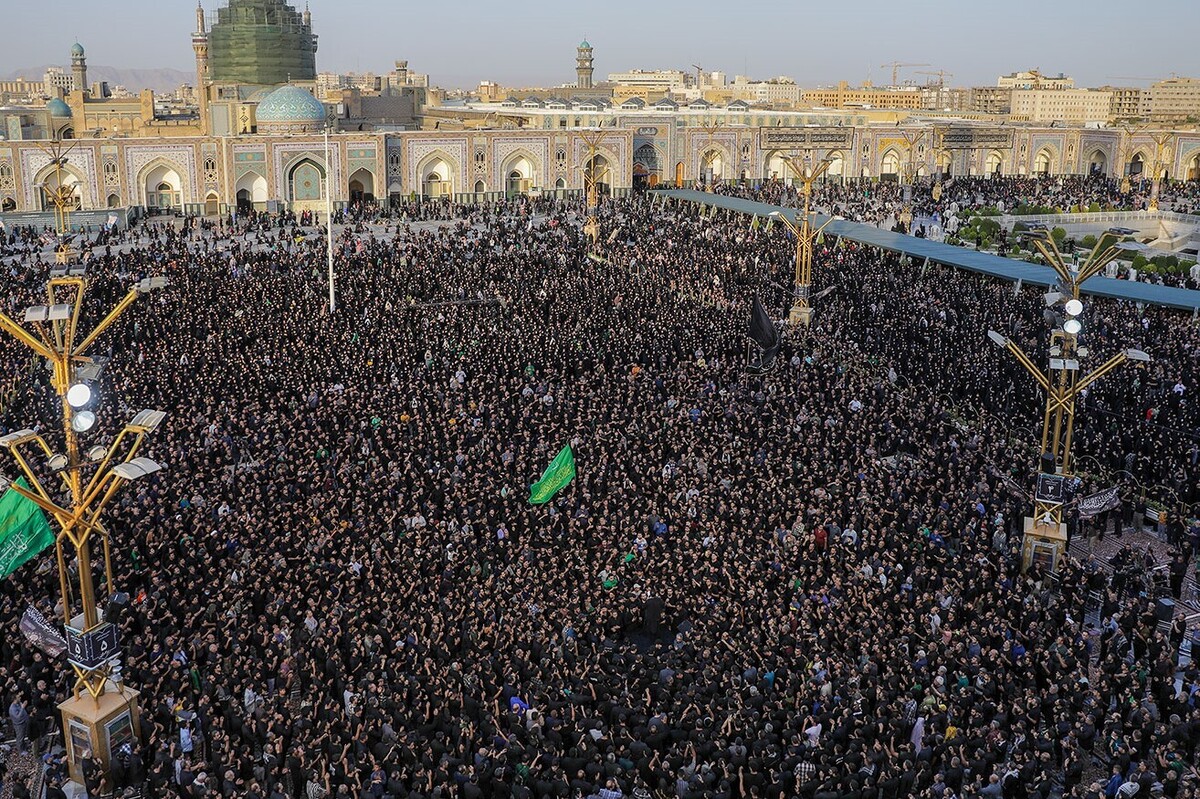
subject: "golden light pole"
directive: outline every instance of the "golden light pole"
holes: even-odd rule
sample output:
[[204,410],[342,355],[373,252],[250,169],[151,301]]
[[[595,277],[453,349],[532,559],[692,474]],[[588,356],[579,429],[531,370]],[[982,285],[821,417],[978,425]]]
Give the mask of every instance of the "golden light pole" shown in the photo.
[[1124,194],[1128,194],[1131,190],[1131,181],[1128,172],[1128,156],[1133,144],[1133,136],[1149,129],[1149,124],[1135,125],[1123,123],[1117,126],[1124,134],[1118,141],[1118,165],[1122,179],[1119,190]]
[[1077,398],[1086,388],[1127,361],[1146,362],[1151,358],[1141,350],[1129,349],[1116,353],[1092,372],[1081,377],[1079,359],[1089,354],[1078,342],[1084,305],[1080,298],[1080,285],[1098,273],[1117,256],[1122,248],[1118,243],[1105,248],[1097,247],[1078,271],[1073,271],[1050,238],[1032,237],[1033,243],[1059,277],[1058,290],[1046,294],[1048,307],[1061,307],[1064,317],[1061,325],[1051,332],[1049,372],[1045,372],[1012,340],[993,330],[987,335],[998,346],[1008,350],[1031,375],[1046,394],[1040,450],[1041,461],[1033,516],[1025,518],[1023,554],[1026,569],[1042,552],[1047,556],[1051,569],[1057,568],[1058,559],[1066,551],[1067,537],[1063,517],[1065,506],[1065,481],[1073,475],[1072,440]]
[[[707,124],[698,126],[700,130],[704,131],[707,136],[706,146],[700,150],[698,165],[698,177],[703,178],[705,165],[705,156],[710,152],[717,154],[713,146],[715,141],[715,134],[721,130],[723,126],[718,124]],[[715,173],[710,180],[705,182],[704,191],[709,192],[713,191],[714,186],[717,179]]]
[[[96,413],[86,409],[93,395],[88,383],[100,369],[87,354],[99,338],[141,294],[168,285],[165,277],[144,279],[134,286],[91,332],[81,336],[79,328],[88,281],[81,266],[58,266],[52,272],[47,288],[47,304],[26,309],[23,326],[0,311],[0,328],[48,362],[52,369],[51,384],[61,400],[64,452],[58,454],[42,434],[28,428],[0,437],[0,448],[8,449],[29,485],[11,483],[7,487],[35,503],[57,523],[56,550],[68,660],[73,678],[73,697],[60,705],[72,778],[81,781],[83,759],[94,756],[107,771],[114,746],[136,736],[139,725],[136,691],[125,686],[119,676],[119,646],[117,626],[104,618],[97,604],[94,581],[94,543],[98,540],[103,552],[105,586],[109,599],[114,595],[109,534],[100,517],[122,486],[160,470],[159,463],[138,455],[146,436],[158,428],[166,413],[150,410],[139,412],[108,447],[94,445],[81,454],[79,438],[95,427]],[[74,596],[69,585],[70,570],[64,554],[64,542],[73,548],[79,581]]]
[[[905,186],[902,186],[902,208],[899,219],[906,225],[906,230],[911,228],[912,220],[912,195],[915,172],[913,160],[913,154],[915,147],[927,137],[928,131],[923,130],[919,132],[906,131],[901,134],[907,146],[906,159],[904,167]],[[909,194],[905,198],[904,189],[907,185]]]
[[1149,135],[1155,144],[1155,152],[1152,170],[1151,196],[1148,202],[1148,210],[1155,211],[1159,210],[1159,198],[1161,183],[1162,157],[1166,144],[1171,138],[1173,134],[1169,132],[1160,132]]
[[611,168],[607,166],[601,171],[596,170],[596,160],[599,148],[606,135],[602,130],[588,133],[580,132],[579,137],[588,147],[589,155],[586,164],[582,166],[585,191],[587,217],[584,226],[584,232],[589,240],[593,256],[599,243],[600,231],[598,216],[599,193],[597,185],[605,172],[611,174]]
[[789,324],[810,325],[812,316],[810,301],[812,278],[813,245],[824,230],[835,218],[831,218],[814,231],[811,207],[812,186],[828,169],[832,162],[828,159],[821,160],[814,168],[807,160],[790,155],[785,162],[801,184],[803,196],[803,211],[794,223],[778,211],[771,212],[770,217],[781,220],[796,239],[794,293],[794,300],[789,315]]
[[43,183],[40,187],[48,201],[54,207],[56,233],[60,239],[56,251],[56,264],[69,264],[73,256],[67,236],[70,234],[69,215],[76,203],[75,186],[65,186],[63,182],[63,168],[68,161],[67,157],[77,144],[75,143],[64,149],[61,134],[70,122],[52,130],[52,137],[48,146],[38,142],[37,146],[46,154],[54,168],[55,186],[50,188]]

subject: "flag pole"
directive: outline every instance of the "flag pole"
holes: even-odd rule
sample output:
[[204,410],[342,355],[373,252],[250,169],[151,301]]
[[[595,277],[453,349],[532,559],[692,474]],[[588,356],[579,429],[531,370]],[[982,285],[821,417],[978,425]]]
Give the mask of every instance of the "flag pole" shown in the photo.
[[327,174],[326,187],[327,223],[328,227],[327,244],[328,277],[329,287],[329,311],[331,315],[336,311],[335,285],[332,214],[333,208],[332,194],[333,184],[333,166],[330,154],[330,126],[327,122],[324,132],[325,155]]

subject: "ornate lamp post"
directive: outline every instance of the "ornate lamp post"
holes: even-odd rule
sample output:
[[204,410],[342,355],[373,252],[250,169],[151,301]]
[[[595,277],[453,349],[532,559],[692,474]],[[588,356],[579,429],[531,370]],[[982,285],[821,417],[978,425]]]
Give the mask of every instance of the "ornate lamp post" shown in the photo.
[[589,154],[586,164],[582,167],[585,190],[587,217],[584,226],[584,233],[588,237],[593,256],[599,245],[600,227],[597,215],[599,201],[598,184],[605,173],[611,173],[611,169],[607,166],[602,170],[596,169],[596,159],[600,145],[606,137],[603,131],[580,133],[579,137],[587,145]]
[[1155,154],[1152,169],[1151,195],[1148,204],[1148,210],[1155,211],[1159,210],[1159,197],[1161,185],[1161,174],[1163,167],[1163,154],[1167,143],[1171,138],[1173,134],[1169,132],[1160,132],[1149,135],[1155,144]]
[[811,209],[812,186],[828,169],[832,162],[828,158],[812,166],[807,159],[791,156],[785,161],[801,185],[803,197],[803,210],[795,223],[777,211],[770,214],[772,218],[780,219],[796,239],[794,294],[794,300],[789,316],[789,324],[811,325],[812,311],[810,303],[812,276],[813,244],[833,219],[833,217],[814,230]]
[[[84,758],[96,758],[107,771],[113,749],[139,730],[138,693],[120,680],[118,626],[105,618],[97,602],[93,572],[97,541],[103,550],[106,597],[114,596],[108,531],[101,519],[105,509],[124,485],[161,470],[161,465],[139,454],[146,436],[158,428],[166,413],[149,410],[138,413],[109,446],[93,446],[81,452],[80,439],[96,425],[95,413],[86,409],[92,398],[87,372],[98,373],[100,369],[87,354],[99,338],[140,295],[167,285],[166,277],[144,279],[133,287],[90,333],[82,336],[79,328],[88,281],[82,266],[56,266],[47,287],[47,304],[28,308],[21,325],[0,311],[0,328],[48,362],[52,369],[51,384],[62,402],[63,452],[58,454],[42,434],[28,428],[0,437],[0,448],[7,448],[29,485],[13,483],[7,486],[38,505],[57,524],[56,553],[73,697],[60,704],[71,776],[81,782]],[[76,560],[77,590],[72,592],[64,545],[71,546]]]
[[63,168],[68,162],[68,156],[75,146],[75,142],[65,149],[61,134],[71,124],[68,122],[53,129],[49,145],[37,144],[50,160],[50,164],[54,167],[55,185],[51,187],[44,184],[39,185],[48,202],[54,207],[56,232],[59,240],[55,255],[57,264],[67,264],[71,262],[73,254],[67,237],[70,233],[69,216],[76,203],[75,186],[64,186],[63,177]]
[[1081,377],[1079,359],[1087,355],[1087,349],[1078,345],[1084,304],[1080,298],[1080,285],[1099,272],[1120,253],[1121,245],[1098,246],[1084,264],[1075,272],[1062,256],[1052,238],[1033,238],[1034,244],[1059,277],[1058,290],[1046,294],[1048,307],[1060,306],[1064,317],[1060,326],[1052,331],[1048,372],[1042,370],[1017,344],[996,331],[989,331],[988,336],[999,347],[1011,352],[1045,392],[1046,400],[1040,449],[1041,461],[1035,496],[1034,516],[1025,518],[1023,552],[1025,568],[1044,552],[1052,569],[1056,569],[1059,558],[1066,551],[1067,537],[1063,521],[1066,481],[1073,475],[1072,440],[1077,398],[1089,386],[1127,361],[1148,362],[1151,357],[1140,350],[1128,349],[1115,354],[1089,374]]

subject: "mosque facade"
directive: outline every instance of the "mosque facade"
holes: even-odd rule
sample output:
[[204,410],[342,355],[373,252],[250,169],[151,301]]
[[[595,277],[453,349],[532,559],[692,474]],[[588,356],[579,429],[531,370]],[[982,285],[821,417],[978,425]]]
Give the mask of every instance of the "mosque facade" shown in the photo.
[[[885,118],[865,111],[781,112],[758,110],[738,100],[721,109],[700,101],[683,108],[668,100],[649,105],[635,97],[617,105],[598,97],[590,85],[593,53],[587,41],[577,50],[577,96],[516,99],[455,109],[424,109],[422,97],[402,87],[379,97],[318,100],[314,93],[316,39],[310,16],[279,0],[231,0],[211,17],[198,7],[192,43],[196,58],[199,114],[191,119],[156,116],[153,95],[118,102],[77,90],[36,110],[0,111],[0,212],[38,212],[46,209],[45,191],[58,181],[74,187],[78,208],[99,212],[119,208],[215,215],[239,209],[323,209],[330,194],[334,205],[413,198],[471,200],[523,193],[564,193],[582,190],[586,169],[605,175],[606,189],[621,192],[637,188],[713,181],[791,179],[784,159],[795,154],[831,162],[827,179],[897,180],[970,175],[1093,175],[1200,179],[1200,133],[1044,127],[901,114]],[[54,169],[48,139],[57,135],[68,159],[61,171]],[[78,44],[71,51],[73,69],[86,81],[86,54]],[[587,143],[601,136],[594,152]]]

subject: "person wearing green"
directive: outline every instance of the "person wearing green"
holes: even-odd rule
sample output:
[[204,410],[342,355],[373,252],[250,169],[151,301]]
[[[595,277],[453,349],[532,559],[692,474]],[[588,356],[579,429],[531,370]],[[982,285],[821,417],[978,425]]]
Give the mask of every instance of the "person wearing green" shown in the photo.
[[539,481],[531,486],[530,503],[534,505],[538,505],[546,503],[573,480],[576,474],[576,467],[574,457],[570,445],[566,445],[562,448],[546,470]]

